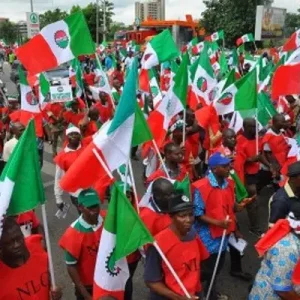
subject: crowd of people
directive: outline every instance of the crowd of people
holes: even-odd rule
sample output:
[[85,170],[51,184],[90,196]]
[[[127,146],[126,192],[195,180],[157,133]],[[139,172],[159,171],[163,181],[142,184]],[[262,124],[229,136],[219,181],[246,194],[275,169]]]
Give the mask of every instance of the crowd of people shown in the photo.
[[[151,151],[145,145],[132,148],[131,158],[137,160],[144,171],[144,179],[146,194],[149,198],[146,205],[142,200],[139,205],[139,216],[170,263],[192,299],[204,299],[209,293],[209,299],[229,300],[231,295],[225,295],[215,284],[223,268],[228,248],[230,259],[230,276],[249,282],[249,300],[269,299],[300,299],[297,265],[300,253],[300,203],[300,162],[290,156],[291,139],[297,138],[299,127],[300,100],[298,95],[286,95],[281,102],[274,103],[278,113],[273,116],[267,126],[259,128],[255,118],[244,118],[241,131],[235,132],[229,125],[232,114],[218,117],[212,106],[199,103],[196,110],[189,107],[172,120],[165,140],[158,153],[153,152],[157,162],[149,168]],[[51,143],[55,170],[54,194],[58,209],[63,210],[67,203],[63,198],[64,192],[60,185],[60,180],[90,143],[93,137],[106,122],[112,119],[121,98],[126,75],[136,57],[141,59],[141,55],[129,49],[126,57],[122,57],[118,49],[109,48],[97,54],[111,86],[111,94],[101,90],[95,97],[90,86],[99,87],[102,79],[97,70],[97,56],[79,56],[84,86],[81,96],[76,95],[76,79],[70,79],[75,99],[67,103],[45,103],[40,114],[35,117],[37,144],[41,169],[43,165],[44,142]],[[44,241],[44,232],[34,210],[17,216],[5,217],[3,224],[3,231],[0,241],[0,275],[1,279],[0,300],[26,299],[61,299],[64,293],[60,288],[52,289],[49,278],[49,268]],[[66,230],[58,243],[64,252],[64,259],[68,273],[74,285],[75,299],[92,299],[94,273],[98,248],[106,213],[102,203],[109,201],[111,184],[110,180],[106,185],[70,193],[70,201],[78,212],[78,217]],[[146,245],[141,252],[139,248],[127,258],[130,274],[125,289],[124,300],[134,299],[136,288],[131,281],[140,261],[145,257],[144,280],[149,290],[149,299],[189,299],[154,245]],[[20,100],[10,99],[7,106],[2,105],[0,127],[2,169],[6,164],[26,127],[21,117]],[[257,240],[256,249],[262,258],[261,265],[256,276],[243,271],[242,264],[243,251],[236,246],[242,236],[237,216],[243,210],[247,211],[250,232]],[[162,95],[170,88],[172,79],[171,63],[155,70]],[[137,101],[146,118],[155,108],[153,101],[154,93],[137,90]],[[264,216],[265,220],[259,218],[261,192],[266,186],[274,192],[270,200],[269,215]],[[198,115],[217,119],[218,133],[213,135],[211,128],[200,123]],[[188,178],[190,185],[190,197],[181,189],[177,189],[174,181],[183,182]],[[126,196],[137,210],[133,188],[126,183]],[[245,75],[251,67],[245,63],[241,53],[238,73]],[[237,196],[237,182],[245,188],[244,197]],[[270,231],[262,227],[262,223],[268,220]],[[270,62],[273,58],[264,54],[263,58]],[[116,299],[109,295],[100,299]],[[172,64],[180,65],[180,59]],[[159,162],[160,154],[163,158],[163,163]],[[33,92],[37,98],[38,94],[33,87]]]

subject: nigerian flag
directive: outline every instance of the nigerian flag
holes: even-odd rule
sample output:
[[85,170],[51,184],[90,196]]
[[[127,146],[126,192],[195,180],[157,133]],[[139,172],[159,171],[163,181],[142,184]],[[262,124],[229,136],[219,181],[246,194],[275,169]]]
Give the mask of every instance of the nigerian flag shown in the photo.
[[252,33],[248,33],[250,34],[246,34],[239,38],[239,40],[238,38],[236,42],[237,46],[239,46],[246,43],[247,42],[252,42],[256,41],[254,39],[254,37]]
[[126,283],[129,276],[129,272],[126,257],[127,256],[146,244],[155,242],[153,238],[118,185],[114,184],[101,238],[97,258],[94,276],[94,280],[93,299],[98,299],[104,296],[110,295],[118,299],[124,299],[124,292]]
[[[24,212],[29,211],[35,208],[40,204],[45,203],[45,197],[40,168],[37,149],[34,122],[35,121],[31,120],[14,149],[3,171],[0,180],[0,225],[2,222],[4,215],[17,215]],[[0,226],[0,237],[2,232],[2,226]]]

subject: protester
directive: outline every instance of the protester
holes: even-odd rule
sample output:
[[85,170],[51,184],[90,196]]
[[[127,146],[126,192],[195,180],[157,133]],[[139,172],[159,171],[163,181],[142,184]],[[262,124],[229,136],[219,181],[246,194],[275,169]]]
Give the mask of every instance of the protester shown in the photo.
[[299,237],[300,219],[300,205],[293,205],[287,219],[278,221],[255,246],[260,256],[264,256],[260,268],[256,276],[251,292],[249,296],[249,300],[260,299],[268,299],[272,300],[281,299],[299,299],[300,295],[294,289],[292,282],[292,274],[300,255],[300,241]]
[[168,214],[168,209],[169,199],[174,192],[174,188],[172,183],[168,180],[164,178],[157,178],[149,185],[148,190],[146,196],[146,203],[141,202],[140,205],[141,206],[140,213],[140,217],[152,235],[154,236],[170,225],[171,220]]
[[124,74],[122,70],[122,68],[120,64],[117,64],[116,67],[115,71],[113,72],[111,76],[112,80],[118,80],[122,87],[124,84]]
[[172,142],[169,143],[164,146],[165,162],[166,171],[169,173],[167,175],[162,165],[160,168],[151,175],[148,177],[146,182],[149,183],[155,179],[159,177],[166,177],[170,176],[171,179],[175,179],[179,181],[183,181],[184,179],[188,174],[188,170],[182,165],[183,159],[183,152],[180,146],[179,146]]
[[[170,263],[174,268],[178,276],[190,295],[192,299],[203,299],[200,274],[201,270],[200,265],[203,260],[207,259],[208,253],[192,227],[194,219],[193,212],[193,203],[184,195],[179,193],[170,197],[168,212],[171,218],[171,224],[155,236],[155,240]],[[144,276],[145,282],[150,289],[150,299],[188,299],[154,246],[150,246],[146,254],[146,262]]]
[[75,126],[79,126],[79,122],[84,118],[85,114],[80,108],[80,104],[78,99],[73,99],[70,103],[70,110],[68,110],[63,113],[63,117],[65,125],[66,126],[70,125],[68,124],[72,124]]
[[[228,244],[229,235],[233,233],[237,239],[241,236],[236,226],[234,185],[233,181],[228,179],[230,172],[230,166],[231,160],[220,153],[221,152],[217,152],[211,156],[208,162],[210,171],[206,177],[198,181],[193,184],[194,194],[194,200],[195,228],[200,238],[203,242],[211,256],[202,264],[202,280],[210,283],[220,247],[222,246],[221,251],[221,256],[217,271],[218,275],[224,266],[226,251]],[[231,275],[237,277],[247,280],[251,279],[251,275],[247,273],[242,273],[241,264],[240,253],[232,247],[231,252]],[[211,299],[226,299],[226,295],[219,294],[213,287]],[[226,231],[225,239],[223,245],[221,243],[223,231]]]
[[[258,194],[263,187],[259,182],[260,181],[259,174],[260,165],[259,164],[260,159],[259,148],[260,139],[256,139],[256,127],[257,125],[255,119],[251,118],[246,118],[243,122],[243,131],[237,137],[236,151],[236,155],[234,161],[234,168],[242,182],[244,183],[250,198]],[[246,206],[249,222],[249,231],[255,235],[260,237],[262,233],[260,226],[259,213],[259,207],[258,200],[254,199],[251,203]]]
[[285,219],[288,215],[291,210],[291,206],[295,204],[295,207],[299,203],[300,191],[300,161],[290,165],[288,169],[288,174],[289,179],[282,188],[278,189],[276,193],[271,197],[269,205],[269,227],[273,227],[276,222],[281,219]]
[[133,52],[131,50],[130,52],[129,50],[128,55],[125,60],[124,63],[125,69],[128,70],[131,66],[134,60]]
[[12,127],[13,137],[4,144],[3,155],[2,157],[4,162],[7,162],[19,140],[21,136],[25,129],[25,126],[19,122],[17,122],[12,125]]
[[99,244],[103,227],[103,221],[104,213],[100,211],[100,200],[95,190],[91,189],[80,191],[78,198],[78,208],[81,213],[80,217],[68,228],[61,238],[59,242],[60,247],[65,251],[65,260],[68,272],[75,286],[75,295],[77,300],[81,300],[92,299],[93,278]]
[[1,280],[0,299],[6,300],[19,299],[26,299],[57,300],[62,299],[62,291],[58,288],[52,289],[50,284],[48,258],[47,254],[43,248],[41,241],[42,237],[39,235],[32,235],[26,238],[25,239],[20,228],[15,219],[11,217],[5,217],[2,228],[3,230],[0,240],[0,272]]
[[122,86],[119,80],[118,79],[114,79],[113,81],[112,88],[112,93],[113,99],[116,105],[117,105],[120,100],[122,92],[121,86]]
[[87,86],[93,86],[95,83],[95,77],[96,77],[93,71],[92,73],[89,67],[86,67],[85,70],[85,72],[83,76],[84,81]]
[[44,111],[47,115],[49,119],[49,123],[50,129],[52,136],[52,152],[54,158],[57,154],[58,141],[59,137],[63,142],[64,126],[64,121],[63,116],[64,112],[65,112],[63,103],[48,103],[45,108]]
[[[62,198],[63,192],[59,184],[60,180],[64,174],[70,167],[77,157],[81,154],[84,149],[84,145],[81,141],[82,137],[79,127],[71,126],[66,130],[66,134],[68,142],[65,148],[55,157],[54,161],[56,165],[55,179],[54,188],[54,193],[57,207],[62,210],[64,206],[64,202]],[[77,209],[77,198],[79,191],[74,193],[70,193],[71,200]]]

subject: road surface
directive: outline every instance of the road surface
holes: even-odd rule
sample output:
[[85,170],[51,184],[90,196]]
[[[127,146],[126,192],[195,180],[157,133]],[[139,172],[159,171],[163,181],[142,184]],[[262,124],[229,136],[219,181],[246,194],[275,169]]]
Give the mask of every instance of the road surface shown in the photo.
[[[66,219],[58,220],[55,216],[57,209],[55,203],[53,191],[55,168],[52,157],[50,145],[45,144],[44,165],[42,171],[42,177],[45,189],[47,202],[46,206],[49,230],[53,255],[56,283],[63,287],[63,299],[70,300],[75,298],[73,291],[73,286],[67,273],[63,258],[63,253],[58,246],[58,240],[66,229],[78,216],[76,211],[72,205]],[[221,291],[229,296],[233,300],[238,300],[247,299],[248,291],[250,284],[234,278],[229,275],[229,253],[226,258],[226,264],[218,279],[217,285]],[[245,252],[243,260],[243,270],[252,274],[256,274],[260,263],[253,245],[257,239],[248,232],[248,224],[246,212],[238,213],[238,218],[242,234],[249,244]],[[143,281],[143,262],[140,262],[134,278],[134,300],[146,300],[148,293]],[[266,189],[260,199],[260,209],[259,213],[265,229],[267,225],[268,208],[268,202],[270,195],[270,191]],[[144,191],[142,176],[142,166],[141,162],[132,161],[138,191],[141,196]],[[10,94],[16,93],[15,85],[10,81],[9,76],[10,68],[7,62],[4,67],[4,74],[0,73],[0,77],[6,84]],[[69,197],[64,194],[64,200],[69,201]],[[41,214],[40,209],[36,209],[40,218]]]

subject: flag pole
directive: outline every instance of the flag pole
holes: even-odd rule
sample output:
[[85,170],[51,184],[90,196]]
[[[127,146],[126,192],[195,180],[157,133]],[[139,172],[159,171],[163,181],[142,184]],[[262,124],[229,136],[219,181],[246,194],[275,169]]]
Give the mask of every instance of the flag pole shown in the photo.
[[186,138],[186,109],[184,109],[183,114],[183,146],[185,146]]
[[125,195],[126,195],[126,193],[127,179],[129,171],[129,167],[130,155],[126,164],[125,175],[123,191]]
[[154,146],[155,150],[156,151],[158,156],[163,168],[166,175],[167,175],[168,179],[172,179],[171,178],[168,172],[165,164],[160,153],[159,149],[155,140],[153,139],[152,138],[152,142]]
[[99,162],[107,174],[110,178],[110,179],[114,179],[114,178],[111,172],[99,154],[95,148],[92,151]]
[[43,223],[44,227],[45,237],[46,242],[47,252],[49,263],[49,269],[50,275],[51,285],[53,289],[56,289],[56,284],[55,279],[53,262],[52,255],[50,240],[49,233],[46,210],[45,205],[46,204],[42,204],[41,207]]
[[[209,299],[213,285],[217,271],[221,255],[223,246],[224,244],[226,234],[227,230],[228,229],[224,229],[223,232],[221,241],[217,258],[214,268],[213,273],[209,287],[206,297],[206,300],[210,300]],[[226,216],[226,221],[230,220],[229,219],[229,215]]]
[[180,279],[170,263],[159,246],[155,240],[153,243],[153,245],[156,249],[164,262],[167,266],[170,271],[174,277],[176,281],[184,293],[187,298],[190,299],[191,299],[191,297],[184,285]]
[[256,125],[256,155],[260,154],[259,153],[259,130],[258,126],[259,128],[258,123],[258,110],[256,107],[256,113],[255,111],[256,117],[255,115]]
[[129,160],[129,170],[132,183],[133,190],[135,201],[137,211],[138,215],[140,212],[139,207],[138,203],[139,204],[137,191],[135,181],[132,165],[132,163],[130,159]]

